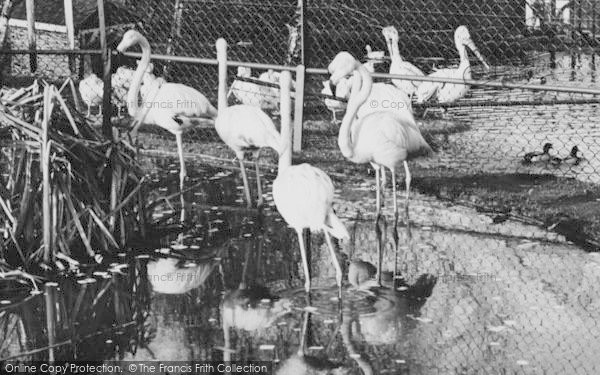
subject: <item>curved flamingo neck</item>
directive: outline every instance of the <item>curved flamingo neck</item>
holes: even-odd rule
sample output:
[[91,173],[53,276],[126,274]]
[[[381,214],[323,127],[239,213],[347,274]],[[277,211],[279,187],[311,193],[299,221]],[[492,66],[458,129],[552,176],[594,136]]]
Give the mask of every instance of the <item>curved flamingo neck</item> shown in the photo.
[[360,79],[352,78],[352,91],[348,102],[347,109],[341,124],[338,137],[338,145],[344,157],[352,160],[355,155],[351,134],[351,129],[356,117],[359,108],[367,99],[370,94],[372,86],[372,80],[368,71],[362,65],[356,69],[360,75]]
[[399,42],[398,38],[391,38],[390,41],[390,45],[388,49],[389,49],[390,56],[393,61],[396,60],[400,62],[403,61],[402,56],[400,55],[398,43]]
[[469,58],[468,58],[466,45],[462,42],[462,41],[458,40],[456,42],[456,46],[459,53],[460,59],[460,65],[459,65],[461,69],[464,69],[470,66]]
[[227,101],[227,73],[226,58],[226,54],[224,57],[225,61],[219,65],[218,87],[217,104],[218,105],[217,110],[219,114],[226,109],[228,104]]
[[291,114],[292,114],[291,107],[291,98],[290,94],[291,88],[291,75],[287,72],[282,72],[280,79],[280,112],[281,118],[280,141],[278,168],[278,175],[288,168],[292,165],[292,145],[293,141],[292,139]]
[[136,39],[136,44],[140,45],[142,52],[142,56],[132,78],[132,82],[127,95],[127,105],[130,116],[135,117],[139,112],[140,108],[138,100],[141,86],[145,73],[150,63],[150,56],[151,52],[149,43],[145,37],[140,34]]

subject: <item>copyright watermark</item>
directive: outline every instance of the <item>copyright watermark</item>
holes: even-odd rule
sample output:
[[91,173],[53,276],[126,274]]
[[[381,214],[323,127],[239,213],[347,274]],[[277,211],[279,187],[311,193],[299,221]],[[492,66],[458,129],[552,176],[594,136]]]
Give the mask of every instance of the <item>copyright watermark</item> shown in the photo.
[[382,100],[378,100],[373,99],[369,103],[370,108],[375,109],[403,109],[408,108],[407,103],[406,103],[402,101],[395,101],[386,99]]

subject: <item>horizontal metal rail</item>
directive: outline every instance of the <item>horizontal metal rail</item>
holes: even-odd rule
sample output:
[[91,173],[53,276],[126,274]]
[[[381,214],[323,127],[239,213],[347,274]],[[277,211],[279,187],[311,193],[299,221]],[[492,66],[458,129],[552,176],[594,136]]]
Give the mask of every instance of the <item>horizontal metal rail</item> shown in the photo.
[[[213,65],[218,65],[218,61],[215,59],[202,58],[178,56],[159,54],[151,54],[151,59],[163,61],[168,61],[192,64]],[[242,66],[250,68],[267,70],[270,69],[282,71],[286,70],[291,72],[295,72],[296,68],[295,66],[286,66],[274,64],[270,64],[246,62],[227,60],[227,66],[236,67]],[[137,52],[124,52],[123,55],[129,57],[133,57],[137,58],[141,57],[141,53]],[[118,54],[118,51],[113,53]]]
[[[374,78],[393,79],[426,82],[433,82],[457,84],[484,87],[531,90],[542,91],[549,91],[575,93],[583,94],[600,95],[600,89],[571,87],[554,85],[542,85],[514,83],[484,80],[461,79],[442,77],[419,76],[409,75],[388,74],[384,73],[370,73]],[[325,75],[329,75],[329,70],[320,68],[306,68],[306,74]]]
[[[374,78],[407,80],[411,81],[428,82],[435,82],[495,88],[561,92],[596,95],[600,95],[600,89],[590,88],[571,87],[554,85],[527,84],[485,80],[461,79],[442,77],[403,75],[379,73],[371,73]],[[29,54],[33,53],[42,54],[69,54],[73,55],[90,54],[101,54],[101,50],[82,50],[58,49],[56,50],[6,50],[0,51],[0,54]],[[192,64],[219,65],[216,59],[166,55],[162,54],[152,54],[151,59],[157,60],[179,62]],[[228,61],[226,65],[235,67],[239,66],[243,66],[251,68],[295,71],[296,67],[292,66],[234,61]],[[328,69],[319,68],[308,68],[304,71],[309,74],[329,75]],[[141,53],[131,52],[126,52],[122,55],[138,58],[141,57]],[[113,53],[118,54],[115,50]]]
[[102,51],[94,49],[81,50],[61,49],[32,50],[24,49],[19,49],[17,50],[0,50],[0,54],[11,55],[27,54],[50,55],[58,55],[62,54],[67,55],[89,55],[93,54],[97,55],[101,55]]
[[[493,107],[526,106],[542,106],[565,105],[579,105],[600,104],[600,97],[594,97],[596,98],[582,99],[569,99],[547,100],[507,100],[503,101],[481,100],[466,100],[450,103],[425,103],[421,104],[417,103],[412,103],[413,107],[418,108],[450,108],[473,107]],[[348,99],[326,94],[318,93],[305,94],[305,97],[310,101],[321,100],[326,99],[336,101],[343,103],[347,103]]]

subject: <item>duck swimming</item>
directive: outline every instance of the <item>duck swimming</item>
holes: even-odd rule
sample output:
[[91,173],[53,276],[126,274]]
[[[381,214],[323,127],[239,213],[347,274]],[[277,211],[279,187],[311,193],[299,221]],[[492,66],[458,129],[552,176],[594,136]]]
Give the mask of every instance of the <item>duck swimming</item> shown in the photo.
[[549,152],[554,146],[550,143],[545,143],[543,147],[543,151],[541,152],[538,151],[534,152],[530,152],[524,155],[522,163],[525,164],[529,164],[539,162],[547,162],[551,160],[552,156]]
[[578,152],[579,152],[578,146],[573,146],[569,155],[563,159],[562,160],[563,163],[571,165],[578,165],[585,159],[582,157],[578,156]]

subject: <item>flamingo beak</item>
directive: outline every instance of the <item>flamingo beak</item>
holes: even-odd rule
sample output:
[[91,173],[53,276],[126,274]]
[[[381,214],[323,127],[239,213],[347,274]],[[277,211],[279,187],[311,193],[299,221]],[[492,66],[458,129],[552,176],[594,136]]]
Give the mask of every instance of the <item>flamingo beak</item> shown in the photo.
[[129,46],[126,40],[122,40],[116,48],[119,53],[122,53],[126,51]]
[[485,59],[476,46],[474,42],[470,39],[464,44],[468,47],[469,47],[478,59],[480,60],[486,71],[487,71],[491,70]]

